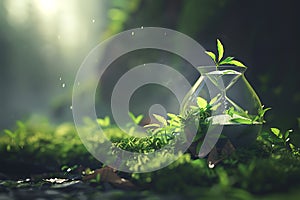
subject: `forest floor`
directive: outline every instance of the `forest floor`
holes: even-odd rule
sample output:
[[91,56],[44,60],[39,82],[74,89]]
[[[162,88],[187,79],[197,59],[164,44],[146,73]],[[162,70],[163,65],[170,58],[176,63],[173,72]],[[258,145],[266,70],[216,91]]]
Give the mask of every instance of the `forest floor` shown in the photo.
[[[64,123],[57,126],[53,126],[46,122],[35,125],[29,123],[17,122],[16,128],[12,131],[4,130],[4,134],[0,135],[0,200],[9,199],[77,199],[81,200],[88,199],[210,199],[292,199],[300,199],[300,162],[299,149],[292,149],[279,137],[267,131],[263,131],[252,145],[246,148],[238,148],[224,157],[213,167],[208,165],[208,158],[200,159],[194,157],[187,152],[169,166],[150,173],[123,173],[102,165],[99,161],[92,157],[83,145],[71,123]],[[113,127],[108,127],[105,132],[114,132],[118,131]]]

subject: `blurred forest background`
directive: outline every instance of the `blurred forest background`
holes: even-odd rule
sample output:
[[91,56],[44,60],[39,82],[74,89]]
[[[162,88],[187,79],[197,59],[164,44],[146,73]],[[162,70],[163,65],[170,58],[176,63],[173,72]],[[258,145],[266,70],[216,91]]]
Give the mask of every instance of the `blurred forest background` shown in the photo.
[[[106,0],[99,1],[95,0],[84,1],[76,0],[1,0],[0,5],[0,129],[12,127],[16,120],[29,118],[35,115],[46,116],[54,121],[59,122],[66,120],[72,121],[71,103],[72,95],[72,87],[76,73],[81,63],[90,50],[100,42],[109,37],[124,30],[141,27],[161,27],[173,29],[186,34],[194,39],[207,49],[215,51],[215,44],[216,38],[220,38],[224,43],[228,56],[235,56],[249,67],[245,75],[260,97],[263,104],[273,109],[267,115],[268,124],[285,128],[298,128],[299,118],[300,93],[299,88],[300,83],[298,58],[300,51],[300,31],[298,11],[298,1],[294,0],[281,1],[277,0],[253,0],[249,1],[231,0]],[[113,87],[114,73],[108,75],[106,85]]]

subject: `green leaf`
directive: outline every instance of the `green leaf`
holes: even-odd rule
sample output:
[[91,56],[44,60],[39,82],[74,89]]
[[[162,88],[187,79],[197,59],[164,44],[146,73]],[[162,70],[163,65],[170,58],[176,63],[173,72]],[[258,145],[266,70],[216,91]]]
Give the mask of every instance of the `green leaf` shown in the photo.
[[128,134],[131,135],[135,132],[135,127],[130,127],[128,131]]
[[143,115],[138,115],[136,118],[135,115],[132,113],[130,112],[128,113],[130,117],[135,124],[139,124],[143,118]]
[[204,52],[211,57],[216,64],[216,56],[213,52],[207,51]]
[[15,138],[16,136],[13,132],[7,129],[5,129],[4,132],[6,134],[11,138]]
[[100,179],[101,175],[100,173],[97,173],[95,177],[95,178],[92,179],[88,182],[95,183],[100,183]]
[[277,128],[271,128],[272,133],[276,135],[276,136],[281,138],[280,135],[281,137],[280,133],[280,130]]
[[156,121],[157,120],[165,126],[167,126],[167,120],[162,116],[155,114],[152,115],[155,117]]
[[135,115],[131,112],[128,113],[130,117],[132,120],[133,122],[135,119]]
[[206,100],[200,97],[197,97],[197,104],[199,108],[203,108],[203,109],[207,107],[207,105],[208,105]]
[[213,105],[217,100],[220,96],[220,94],[218,94],[218,95],[211,99],[209,103],[209,105]]
[[217,43],[218,57],[218,62],[220,62],[220,61],[223,57],[224,52],[224,48],[220,40],[218,39],[217,38]]
[[142,127],[147,128],[159,127],[157,128],[162,127],[158,124],[152,123],[153,124],[148,124]]
[[97,119],[98,124],[101,126],[105,127],[110,126],[110,119],[107,115],[104,119],[99,119],[101,118]]
[[271,109],[272,108],[267,108],[263,109],[263,106],[259,109],[258,114],[261,118],[264,116],[265,112]]
[[225,112],[232,117],[233,117],[234,111],[234,107],[231,107]]
[[289,136],[289,131],[286,131],[284,135],[284,139],[287,139]]
[[16,123],[18,127],[18,128],[23,129],[27,128],[26,127],[25,124],[21,121],[18,120]]
[[61,167],[61,171],[64,171],[69,168],[67,165],[65,165]]
[[256,116],[251,120],[254,122],[258,122],[258,121],[260,117],[261,116],[256,115],[258,116]]
[[167,113],[167,115],[171,120],[179,122],[181,121],[179,116],[176,115],[172,113]]
[[226,57],[222,62],[221,60],[221,64],[223,62],[228,62],[234,59],[234,57],[228,56],[230,57]]
[[190,106],[190,110],[191,109],[194,111],[198,111],[200,109],[196,106]]
[[230,64],[241,67],[246,67],[244,64],[239,61],[235,60],[230,60],[232,61],[229,61],[225,63],[222,64]]
[[153,130],[152,135],[154,135],[160,132],[161,130],[162,132],[162,128],[157,128]]
[[140,123],[143,118],[143,115],[138,115],[135,120],[135,123],[138,124]]
[[96,182],[98,182],[99,184],[100,180],[100,174],[99,172],[96,176]]
[[215,111],[219,108],[218,107],[222,105],[223,104],[219,103],[215,105],[210,108],[210,110]]
[[228,57],[226,58],[222,61],[218,64],[221,65],[226,64],[234,59],[234,57]]
[[167,122],[168,122],[170,127],[175,127],[173,126],[177,127],[180,127],[181,125],[181,123],[177,121],[173,120],[167,120]]
[[230,121],[241,124],[252,124],[252,121],[250,119],[242,118],[234,118],[230,120]]
[[291,143],[289,143],[290,148],[294,151],[295,150],[295,146]]

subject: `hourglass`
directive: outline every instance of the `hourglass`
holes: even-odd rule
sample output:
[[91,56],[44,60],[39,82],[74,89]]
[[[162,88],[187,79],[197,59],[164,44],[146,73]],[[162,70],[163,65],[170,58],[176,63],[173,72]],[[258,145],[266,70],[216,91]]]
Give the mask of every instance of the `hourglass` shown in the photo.
[[[198,130],[197,134],[206,134],[202,146],[206,145],[204,155],[208,153],[210,149],[214,146],[221,134],[230,139],[231,142],[236,146],[246,146],[257,137],[257,135],[261,128],[261,122],[254,120],[258,114],[259,110],[262,106],[260,101],[254,90],[246,79],[243,72],[248,68],[228,65],[224,65],[220,66],[207,66],[197,67],[201,75],[187,95],[184,100],[181,111],[181,115],[188,117],[197,104],[197,98],[205,99],[210,105],[210,116],[205,120],[209,122],[207,129],[199,129],[198,124],[200,119],[194,118],[196,126]],[[190,130],[194,128],[189,127]]]

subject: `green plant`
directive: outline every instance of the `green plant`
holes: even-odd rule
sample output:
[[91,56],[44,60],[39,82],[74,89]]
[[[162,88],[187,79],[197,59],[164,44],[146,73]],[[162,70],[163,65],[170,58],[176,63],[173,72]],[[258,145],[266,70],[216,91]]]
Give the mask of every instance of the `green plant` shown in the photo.
[[143,119],[143,115],[141,115],[135,116],[133,113],[129,112],[129,115],[132,120],[134,124],[138,125],[141,121]]
[[252,115],[248,114],[248,112],[241,109],[238,112],[234,107],[230,107],[227,111],[226,109],[226,114],[227,114],[232,117],[231,122],[243,124],[260,124],[265,123],[264,116],[266,112],[267,111],[271,109],[272,108],[264,108],[264,106],[260,106],[258,110],[258,115]]
[[215,63],[216,65],[217,70],[219,65],[233,65],[241,67],[247,67],[244,64],[239,61],[234,59],[234,57],[226,57],[226,58],[222,60],[224,53],[224,47],[220,40],[218,38],[217,41],[217,48],[218,56],[216,56],[216,54],[210,51],[205,51],[205,53],[211,57]]
[[23,148],[25,144],[24,141],[26,137],[27,128],[25,124],[23,122],[19,121],[16,122],[17,127],[16,131],[13,132],[13,131],[6,129],[4,131],[5,134],[10,138],[11,142],[11,143],[6,145],[6,150],[9,151],[10,151],[13,146],[16,150],[22,149]]
[[107,127],[111,126],[110,119],[107,115],[106,117],[102,119],[100,118],[97,119],[97,123],[103,128],[103,127]]
[[[48,121],[43,118],[39,117],[39,119],[34,118],[33,120],[29,120],[25,122],[17,121],[15,129],[9,130],[3,130],[4,134],[0,134],[0,151],[7,156],[2,157],[2,162],[11,162],[11,160],[16,163],[20,162],[21,164],[25,160],[34,157],[35,159],[32,163],[32,165],[37,165],[42,168],[51,168],[49,169],[58,168],[64,165],[73,166],[77,163],[94,162],[91,156],[83,145],[76,132],[74,125],[70,123],[63,123],[54,127]],[[20,168],[19,172],[28,170]],[[22,159],[18,159],[19,155]]]
[[[163,117],[158,115],[154,115],[160,124],[150,124],[145,126],[145,128],[149,128],[147,130],[149,136],[145,137],[141,137],[121,135],[118,137],[111,137],[113,144],[117,147],[127,151],[143,153],[152,152],[161,148],[168,144],[172,140],[174,139],[174,132],[179,131],[177,115],[169,114],[167,115],[171,117],[169,121],[163,118]],[[136,116],[132,113],[128,113],[134,123],[128,123],[129,132],[135,131],[133,124],[139,124],[143,117],[142,115]]]
[[277,128],[271,128],[271,132],[276,136],[276,139],[273,140],[273,146],[275,142],[276,144],[276,146],[282,146],[295,153],[297,153],[298,152],[294,144],[292,144],[290,138],[290,134],[294,131],[290,129],[284,132]]
[[272,127],[274,128],[270,128],[270,132],[266,131],[262,132],[258,137],[258,141],[260,141],[268,148],[269,148],[271,153],[287,152],[291,152],[295,155],[300,155],[300,153],[299,149],[294,143],[291,139],[291,133],[293,133],[293,130],[282,131],[278,128]]
[[91,183],[98,183],[99,184],[101,180],[101,174],[99,173],[97,173],[95,178],[94,178],[88,181]]
[[167,115],[169,119],[166,119],[162,116],[155,114],[153,114],[154,118],[156,119],[158,123],[154,123],[150,124],[144,126],[144,128],[154,128],[152,132],[152,134],[161,133],[174,135],[176,133],[180,133],[182,130],[182,125],[180,116],[171,113],[167,113]]
[[[229,115],[232,119],[230,119],[231,122],[241,124],[260,124],[265,122],[264,119],[264,114],[271,108],[264,108],[264,106],[262,106],[258,108],[258,115],[250,115],[247,110],[243,110],[242,108],[238,108],[238,111],[235,107],[231,107],[224,112]],[[224,47],[220,40],[218,38],[217,41],[217,56],[214,52],[206,51],[206,54],[210,56],[213,60],[216,65],[216,71],[220,65],[234,65],[240,67],[246,67],[244,64],[239,61],[234,59],[234,57],[227,57],[223,60],[224,52]],[[231,72],[233,71],[234,73],[234,70],[224,70],[221,72],[223,72],[221,76]]]
[[218,105],[212,106],[215,102],[216,98],[212,99],[209,103],[204,99],[200,97],[197,97],[197,106],[190,106],[190,108],[187,113],[183,116],[179,116],[181,117],[184,130],[187,133],[191,131],[194,132],[196,128],[196,134],[192,141],[195,146],[196,144],[195,152],[192,152],[193,154],[198,153],[202,144],[203,139],[210,123],[209,118],[211,116],[211,112],[215,109],[216,109]]

